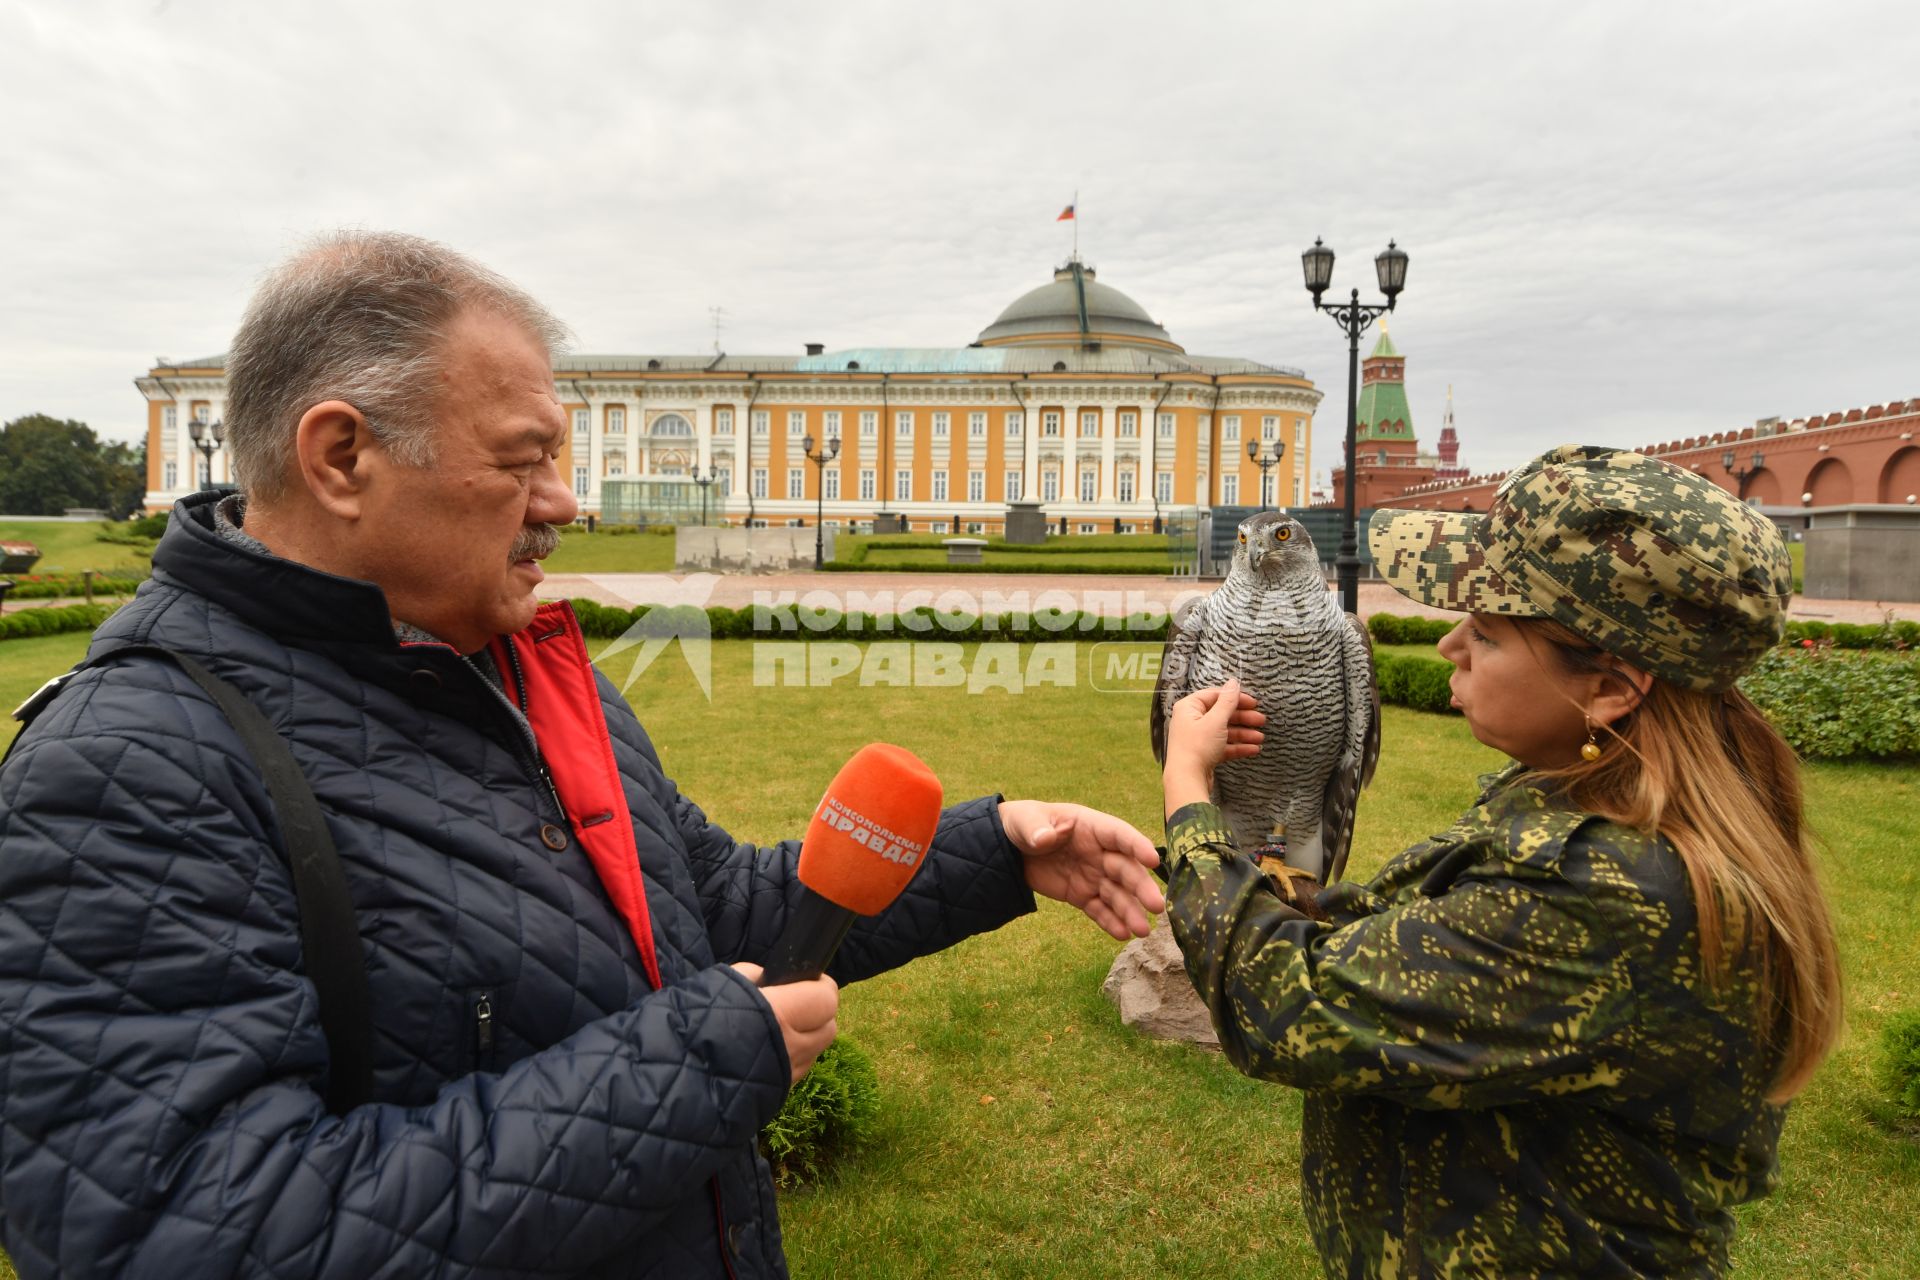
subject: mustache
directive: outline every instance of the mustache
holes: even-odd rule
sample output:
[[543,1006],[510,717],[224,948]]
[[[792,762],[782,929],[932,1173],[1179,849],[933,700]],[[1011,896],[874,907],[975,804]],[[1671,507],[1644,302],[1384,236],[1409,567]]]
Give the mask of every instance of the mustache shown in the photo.
[[552,524],[543,523],[522,528],[513,542],[509,557],[510,564],[529,559],[544,559],[558,549],[561,538],[559,530]]

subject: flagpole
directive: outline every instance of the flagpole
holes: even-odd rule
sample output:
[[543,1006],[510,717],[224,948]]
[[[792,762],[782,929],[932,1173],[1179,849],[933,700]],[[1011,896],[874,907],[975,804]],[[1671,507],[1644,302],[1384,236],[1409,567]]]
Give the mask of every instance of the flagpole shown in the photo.
[[1078,192],[1076,188],[1074,199],[1074,215],[1072,220],[1074,224],[1074,232],[1073,259],[1078,262],[1078,230],[1080,221]]

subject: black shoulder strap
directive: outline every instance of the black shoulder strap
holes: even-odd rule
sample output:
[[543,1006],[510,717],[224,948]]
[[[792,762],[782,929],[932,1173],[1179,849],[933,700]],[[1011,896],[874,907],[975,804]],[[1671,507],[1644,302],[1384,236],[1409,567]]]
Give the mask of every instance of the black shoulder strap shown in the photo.
[[[214,700],[235,728],[263,778],[287,848],[297,898],[302,946],[308,975],[316,987],[320,1020],[331,1055],[327,1104],[334,1113],[343,1113],[368,1100],[371,1093],[371,1019],[363,947],[343,868],[316,799],[281,735],[244,695],[189,656],[157,646],[138,644],[111,649],[82,663],[75,671],[136,653],[170,658]],[[28,724],[52,699],[68,676],[63,676],[45,686],[14,714]]]

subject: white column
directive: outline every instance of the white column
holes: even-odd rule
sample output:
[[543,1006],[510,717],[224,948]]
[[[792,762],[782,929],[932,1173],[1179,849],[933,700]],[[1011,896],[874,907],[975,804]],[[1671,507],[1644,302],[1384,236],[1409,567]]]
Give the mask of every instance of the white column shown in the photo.
[[1037,502],[1040,500],[1038,451],[1039,410],[1028,401],[1016,401],[1021,404],[1023,430],[1021,438],[1022,444],[1022,500]]
[[1108,400],[1100,405],[1101,436],[1100,471],[1098,486],[1098,497],[1101,502],[1114,502],[1116,493],[1115,478],[1115,461],[1117,418],[1115,405]]

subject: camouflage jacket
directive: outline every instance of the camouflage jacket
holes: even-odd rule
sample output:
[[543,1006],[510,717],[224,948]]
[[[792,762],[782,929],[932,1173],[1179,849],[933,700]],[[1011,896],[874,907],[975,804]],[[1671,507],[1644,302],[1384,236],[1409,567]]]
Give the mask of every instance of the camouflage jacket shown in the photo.
[[1339,883],[1322,896],[1332,921],[1315,924],[1282,903],[1259,870],[1235,850],[1213,805],[1188,805],[1169,819],[1170,919],[1196,988],[1208,1005],[1226,1053],[1243,1072],[1306,1090],[1302,1140],[1304,1210],[1329,1277],[1718,1276],[1726,1270],[1732,1206],[1770,1191],[1783,1109],[1764,1102],[1770,1056],[1761,1045],[1752,978],[1735,969],[1711,988],[1700,971],[1694,909],[1683,864],[1666,842],[1557,805],[1513,770],[1483,780],[1487,791],[1449,830],[1403,852],[1369,884]]

